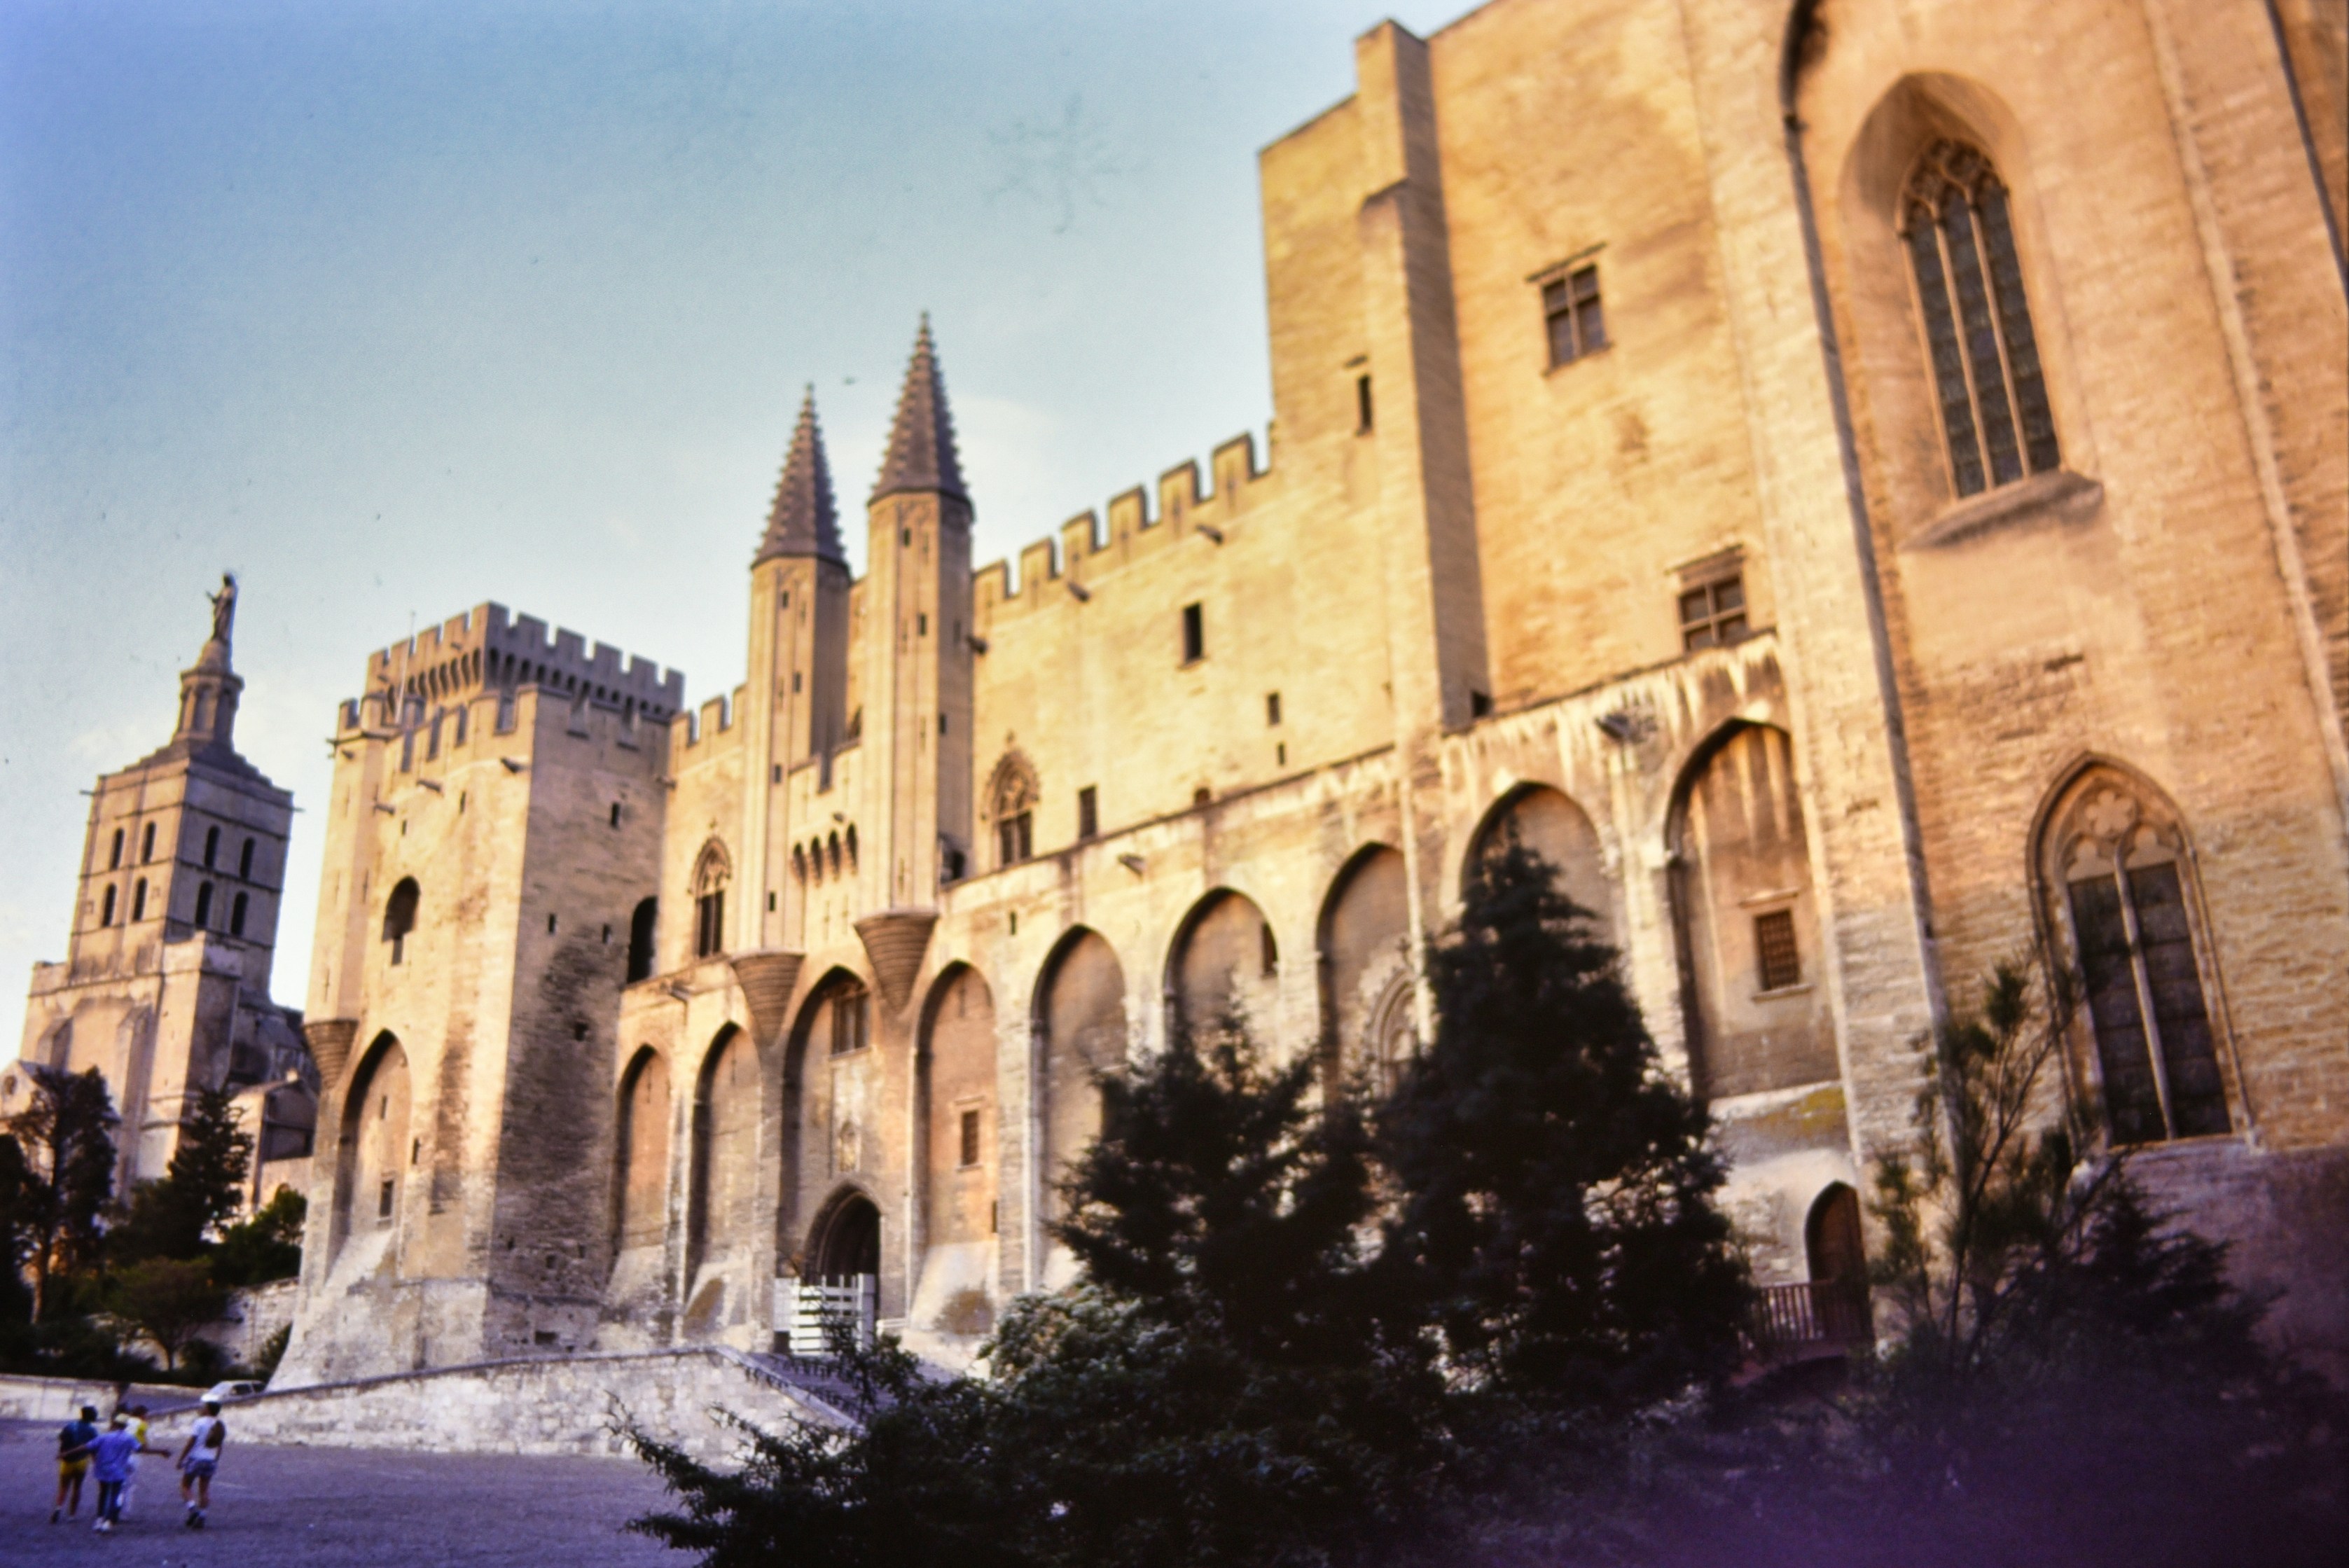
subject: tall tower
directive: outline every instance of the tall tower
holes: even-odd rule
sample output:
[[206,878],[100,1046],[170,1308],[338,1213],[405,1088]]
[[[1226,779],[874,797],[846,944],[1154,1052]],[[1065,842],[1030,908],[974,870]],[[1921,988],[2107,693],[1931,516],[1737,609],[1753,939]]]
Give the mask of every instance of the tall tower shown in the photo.
[[748,754],[741,841],[745,853],[744,896],[738,903],[734,950],[806,949],[799,901],[775,896],[786,884],[790,824],[786,782],[803,765],[828,772],[846,725],[850,578],[839,530],[834,495],[811,387],[803,401],[751,572],[748,678],[743,701]]
[[[162,1175],[174,1150],[188,1096],[197,1088],[259,1085],[310,1073],[295,1014],[271,1004],[269,987],[293,800],[236,752],[233,731],[243,682],[233,670],[231,647],[238,588],[226,575],[213,601],[211,631],[194,664],[181,674],[177,722],[170,742],[125,769],[101,777],[94,789],[66,961],[36,965],[20,1049],[22,1060],[104,1074],[121,1116],[119,1176],[121,1185]],[[5,1100],[19,1101],[26,1087],[13,1073]],[[307,1154],[279,1140],[279,1154]]]
[[970,542],[971,512],[927,316],[924,317],[901,394],[886,455],[868,506],[869,550],[863,603],[862,819],[871,840],[860,864],[860,904],[871,913],[856,924],[891,1006],[901,1006],[936,916],[938,885],[960,873],[970,850],[972,674]]

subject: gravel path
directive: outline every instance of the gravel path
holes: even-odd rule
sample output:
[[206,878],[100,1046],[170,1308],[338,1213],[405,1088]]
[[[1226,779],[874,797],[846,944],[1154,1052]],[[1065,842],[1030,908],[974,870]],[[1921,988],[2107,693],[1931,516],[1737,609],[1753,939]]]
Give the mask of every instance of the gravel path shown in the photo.
[[229,1409],[231,1441],[214,1484],[209,1527],[201,1532],[182,1529],[175,1471],[169,1459],[142,1458],[130,1516],[110,1538],[90,1531],[96,1483],[86,1483],[80,1520],[71,1527],[47,1523],[55,1485],[55,1429],[50,1423],[0,1422],[0,1564],[112,1562],[146,1568],[219,1564],[266,1568],[280,1564],[517,1565],[562,1564],[573,1568],[689,1568],[690,1559],[618,1530],[628,1518],[662,1506],[664,1492],[648,1470],[626,1459],[437,1455],[317,1448],[264,1448],[235,1443],[233,1408]]

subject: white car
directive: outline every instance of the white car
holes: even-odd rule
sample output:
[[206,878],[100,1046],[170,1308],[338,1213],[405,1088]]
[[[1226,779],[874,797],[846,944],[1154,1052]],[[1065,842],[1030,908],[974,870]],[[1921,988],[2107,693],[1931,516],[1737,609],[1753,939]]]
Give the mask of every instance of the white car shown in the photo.
[[232,1380],[219,1383],[207,1389],[202,1397],[203,1401],[217,1401],[224,1404],[261,1394],[265,1388],[264,1382],[253,1380]]

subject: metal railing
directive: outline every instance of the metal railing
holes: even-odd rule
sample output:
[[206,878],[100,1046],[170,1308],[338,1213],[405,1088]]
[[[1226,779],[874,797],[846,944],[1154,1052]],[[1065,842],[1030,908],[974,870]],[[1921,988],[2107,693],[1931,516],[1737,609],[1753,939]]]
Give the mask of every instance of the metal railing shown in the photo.
[[1766,1359],[1835,1353],[1874,1342],[1868,1292],[1863,1281],[1828,1280],[1761,1287],[1748,1327],[1756,1350]]
[[799,1279],[779,1278],[776,1283],[776,1331],[785,1341],[790,1356],[818,1359],[832,1355],[832,1326],[836,1323],[848,1323],[858,1346],[870,1346],[874,1340],[877,1312],[877,1277],[870,1274]]

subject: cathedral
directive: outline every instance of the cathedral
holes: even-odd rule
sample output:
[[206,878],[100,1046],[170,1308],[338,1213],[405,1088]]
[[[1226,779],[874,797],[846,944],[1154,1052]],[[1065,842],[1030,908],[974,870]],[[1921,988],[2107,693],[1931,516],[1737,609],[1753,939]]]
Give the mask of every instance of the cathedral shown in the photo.
[[[2342,6],[2337,0],[1495,0],[1424,39],[1389,22],[1354,41],[1356,89],[1260,154],[1274,424],[1079,513],[1009,562],[971,561],[973,509],[948,398],[951,324],[922,324],[872,486],[843,518],[815,404],[802,406],[761,532],[746,497],[745,669],[731,689],[690,706],[681,674],[488,603],[374,654],[336,719],[317,936],[302,1025],[320,1085],[300,1310],[281,1382],[317,1382],[506,1357],[703,1343],[789,1346],[812,1299],[846,1300],[939,1360],[967,1358],[1011,1297],[1071,1277],[1051,1233],[1061,1171],[1099,1128],[1095,1076],[1237,1002],[1274,1051],[1377,1078],[1431,1036],[1421,954],[1497,835],[1535,845],[1609,935],[1667,1063],[1710,1103],[1757,1281],[1783,1293],[1861,1277],[1871,1162],[1909,1146],[1924,1046],[2000,961],[2037,952],[2085,981],[2064,1074],[2162,1203],[2222,1241],[2282,1340],[2320,1359],[2349,1356],[2349,323]],[[132,985],[88,899],[147,862],[96,817],[75,974]],[[249,780],[258,904],[271,898],[285,803]],[[170,911],[231,878],[178,827]],[[221,947],[219,890],[161,980]],[[216,751],[202,700],[181,724],[193,780]]]
[[[307,1188],[318,1088],[295,1012],[274,1005],[269,988],[294,801],[236,751],[233,727],[243,684],[231,660],[237,584],[224,576],[196,663],[182,674],[175,727],[169,743],[127,769],[100,777],[92,799],[66,960],[35,966],[17,1062],[104,1076],[118,1112],[116,1192],[165,1174],[195,1090],[228,1088],[255,1144],[250,1203],[263,1202],[279,1185]],[[15,1068],[0,1076],[0,1120],[25,1109],[33,1093],[29,1075]]]

